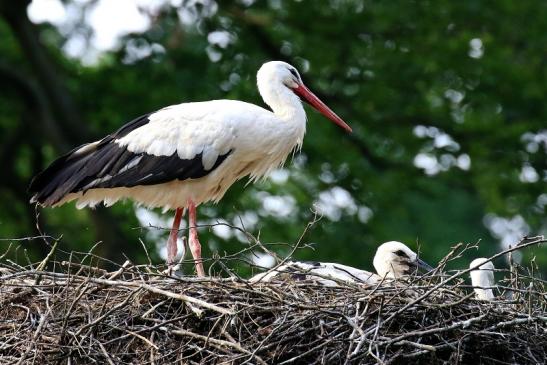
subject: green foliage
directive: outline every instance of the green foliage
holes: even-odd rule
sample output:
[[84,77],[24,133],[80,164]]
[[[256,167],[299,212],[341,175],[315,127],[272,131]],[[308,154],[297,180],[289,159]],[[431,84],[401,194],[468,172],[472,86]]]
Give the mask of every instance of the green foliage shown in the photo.
[[[134,117],[173,103],[221,98],[240,99],[263,105],[255,86],[255,71],[266,60],[284,59],[300,68],[305,82],[354,128],[353,135],[346,135],[310,109],[308,131],[301,155],[285,164],[290,174],[286,183],[266,182],[246,187],[242,181],[231,188],[219,205],[203,207],[201,214],[209,223],[218,217],[237,224],[239,216],[252,212],[260,218],[252,230],[265,242],[295,242],[312,216],[311,209],[322,193],[338,186],[351,194],[353,206],[341,207],[334,219],[324,218],[304,239],[316,248],[297,252],[299,258],[337,261],[370,269],[375,247],[386,240],[400,240],[415,247],[418,242],[427,261],[438,261],[456,242],[482,242],[478,255],[491,255],[499,249],[497,238],[483,224],[487,213],[510,218],[521,214],[534,234],[547,231],[545,210],[547,141],[531,141],[539,133],[547,134],[547,105],[543,99],[547,92],[547,67],[544,49],[547,42],[547,4],[542,2],[404,1],[346,1],[321,2],[303,1],[259,1],[248,6],[242,1],[221,1],[211,9],[197,4],[187,9],[198,15],[194,25],[181,25],[175,8],[165,5],[154,17],[149,31],[124,37],[118,50],[103,54],[97,64],[86,66],[59,51],[70,36],[45,23],[36,29],[65,89],[61,90],[72,101],[82,118],[71,125],[78,133],[66,135],[64,148],[48,134],[46,119],[22,96],[8,87],[0,89],[0,125],[2,129],[0,155],[6,174],[1,186],[0,237],[28,236],[33,229],[34,209],[28,205],[24,189],[33,175],[69,147],[104,136]],[[112,239],[104,253],[120,259],[119,248],[136,261],[145,259],[138,238],[146,235],[138,226],[131,203],[100,212],[78,211],[72,206],[42,211],[44,230],[55,236],[63,234],[65,248],[87,250],[97,239]],[[50,103],[48,85],[42,84],[28,51],[6,22],[0,21],[0,60],[2,84],[12,68]],[[246,246],[233,236],[225,240],[202,228],[203,256],[211,256],[210,247],[233,253]],[[264,209],[264,196],[287,196],[295,203],[289,215],[279,217]],[[419,153],[436,162],[440,170],[427,174],[413,163]],[[231,41],[225,48],[208,42],[208,34],[218,31],[228,33]],[[525,252],[527,259],[535,255],[540,268],[547,266],[547,253],[543,247]],[[161,44],[147,57],[135,59],[130,47],[148,48]],[[538,177],[527,182],[520,181],[523,168],[533,169]],[[58,122],[60,111],[49,105],[52,122]],[[466,267],[471,257],[454,264]],[[34,123],[21,134],[21,124]],[[441,143],[447,135],[452,143]],[[101,214],[112,215],[101,221]],[[69,128],[59,123],[62,132]],[[467,157],[471,167],[464,168]],[[372,217],[364,217],[370,208]]]

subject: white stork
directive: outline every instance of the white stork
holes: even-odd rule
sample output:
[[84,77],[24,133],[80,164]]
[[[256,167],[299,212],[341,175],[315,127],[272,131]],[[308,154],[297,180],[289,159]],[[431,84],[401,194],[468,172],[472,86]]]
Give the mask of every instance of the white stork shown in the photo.
[[175,210],[175,217],[168,241],[168,266],[174,263],[177,251],[177,235],[181,219],[186,208],[189,212],[189,245],[195,262],[198,276],[204,275],[196,224],[196,206],[209,201],[218,202],[233,183],[246,176],[255,181],[268,175],[270,171],[282,165],[293,149],[300,149],[306,129],[306,115],[300,97],[336,124],[351,133],[351,128],[306,87],[296,69],[285,62],[273,61],[262,65],[257,74],[257,85],[262,98],[272,111],[249,103],[235,100],[216,100],[173,105],[135,119],[101,140],[80,146],[54,161],[51,165],[33,179],[28,190],[33,194],[31,201],[44,206],[58,206],[76,199],[76,208],[93,207],[102,202],[107,206],[128,198],[144,206]]
[[471,271],[470,273],[472,284],[477,299],[482,300],[493,300],[495,297],[493,293],[492,288],[495,286],[494,273],[495,268],[492,262],[487,260],[486,258],[477,258],[470,263],[470,268],[476,267],[476,269]]
[[356,283],[362,283],[372,285],[379,283],[384,279],[397,279],[413,273],[419,268],[429,271],[434,269],[429,265],[417,257],[417,254],[401,242],[393,241],[388,241],[379,246],[374,257],[373,264],[377,274],[338,263],[304,262],[292,261],[272,270],[253,276],[249,281],[253,283],[258,282],[266,282],[271,281],[276,278],[287,277],[298,280],[303,279],[313,279],[325,286],[337,286],[336,281],[342,281]]

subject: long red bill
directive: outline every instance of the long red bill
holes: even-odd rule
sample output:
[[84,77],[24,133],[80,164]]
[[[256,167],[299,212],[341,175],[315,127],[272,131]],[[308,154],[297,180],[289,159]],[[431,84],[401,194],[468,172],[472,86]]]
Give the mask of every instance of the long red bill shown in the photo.
[[334,112],[325,104],[303,84],[299,84],[297,87],[292,89],[295,93],[321,113],[333,122],[348,132],[352,132],[351,127],[347,124]]

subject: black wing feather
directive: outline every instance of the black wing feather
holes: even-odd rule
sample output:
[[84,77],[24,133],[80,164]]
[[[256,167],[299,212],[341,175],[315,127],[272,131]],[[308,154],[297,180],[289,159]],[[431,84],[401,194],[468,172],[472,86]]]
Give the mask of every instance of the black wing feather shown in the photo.
[[[159,184],[175,180],[197,179],[205,176],[218,167],[229,155],[231,151],[218,157],[212,168],[207,170],[203,167],[202,160],[202,153],[198,154],[191,159],[181,159],[176,152],[170,156],[156,156],[144,153],[135,154],[128,152],[131,156],[126,161],[128,165],[134,158],[140,158],[139,162],[135,165],[121,172],[120,171],[108,170],[106,174],[100,174],[99,179],[109,174],[110,178],[87,187],[85,183],[80,184],[78,191],[96,188],[132,187],[142,185],[150,185]],[[124,154],[129,151],[125,150]]]
[[150,114],[150,113],[134,119],[120,128],[119,130],[112,134],[107,136],[98,142],[98,144],[95,149],[91,149],[86,153],[80,154],[76,154],[77,151],[90,144],[81,145],[58,158],[45,169],[33,178],[28,189],[29,193],[37,193],[45,189],[54,178],[63,175],[63,171],[67,174],[67,165],[71,159],[76,157],[80,158],[84,158],[98,149],[103,145],[110,143],[114,139],[123,137],[132,131],[148,123]]
[[63,199],[67,194],[85,191],[96,188],[135,187],[133,186],[158,184],[176,180],[196,179],[205,176],[218,167],[229,155],[232,151],[219,156],[211,169],[205,169],[202,163],[202,152],[191,159],[181,159],[176,152],[170,156],[159,156],[143,153],[133,153],[115,143],[115,140],[148,123],[149,119],[149,114],[138,118],[126,124],[116,132],[104,138],[91,148],[82,153],[76,152],[87,145],[82,145],[57,159],[47,168],[36,176],[32,181],[28,191],[33,194],[33,200],[45,206],[53,205]]

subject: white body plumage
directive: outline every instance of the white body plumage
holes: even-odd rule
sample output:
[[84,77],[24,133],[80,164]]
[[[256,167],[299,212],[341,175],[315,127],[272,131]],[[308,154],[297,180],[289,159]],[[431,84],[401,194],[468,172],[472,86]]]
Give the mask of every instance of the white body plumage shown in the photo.
[[301,146],[306,129],[306,116],[300,97],[309,103],[336,124],[351,132],[350,127],[311,92],[303,83],[296,69],[287,63],[274,61],[263,64],[257,74],[257,85],[262,98],[273,111],[248,103],[235,100],[216,100],[173,105],[135,119],[102,140],[84,145],[59,158],[45,170],[34,178],[29,190],[35,193],[31,201],[47,206],[57,206],[76,199],[78,208],[96,205],[102,201],[108,206],[122,199],[129,198],[148,207],[162,207],[167,210],[187,207],[189,201],[196,206],[208,201],[218,201],[235,181],[245,176],[254,181],[265,176],[272,170],[282,165],[290,153]]
[[[175,152],[180,159],[191,160],[201,153],[201,163],[206,170],[210,170],[219,156],[232,152],[220,166],[205,176],[197,179],[175,180],[160,184],[125,187],[91,189],[87,191],[69,194],[56,205],[76,199],[78,208],[96,205],[102,201],[108,206],[122,199],[130,198],[145,206],[172,209],[184,206],[190,198],[198,205],[204,202],[220,200],[230,186],[239,179],[248,175],[253,180],[266,176],[271,170],[283,164],[290,152],[301,145],[305,133],[306,119],[301,102],[293,103],[291,112],[285,105],[281,114],[292,117],[287,120],[267,110],[245,102],[230,100],[215,100],[206,102],[186,103],[167,107],[149,116],[150,122],[132,131],[113,142],[136,154],[143,152],[155,156],[172,156]],[[280,122],[284,124],[283,128],[279,127]]]

